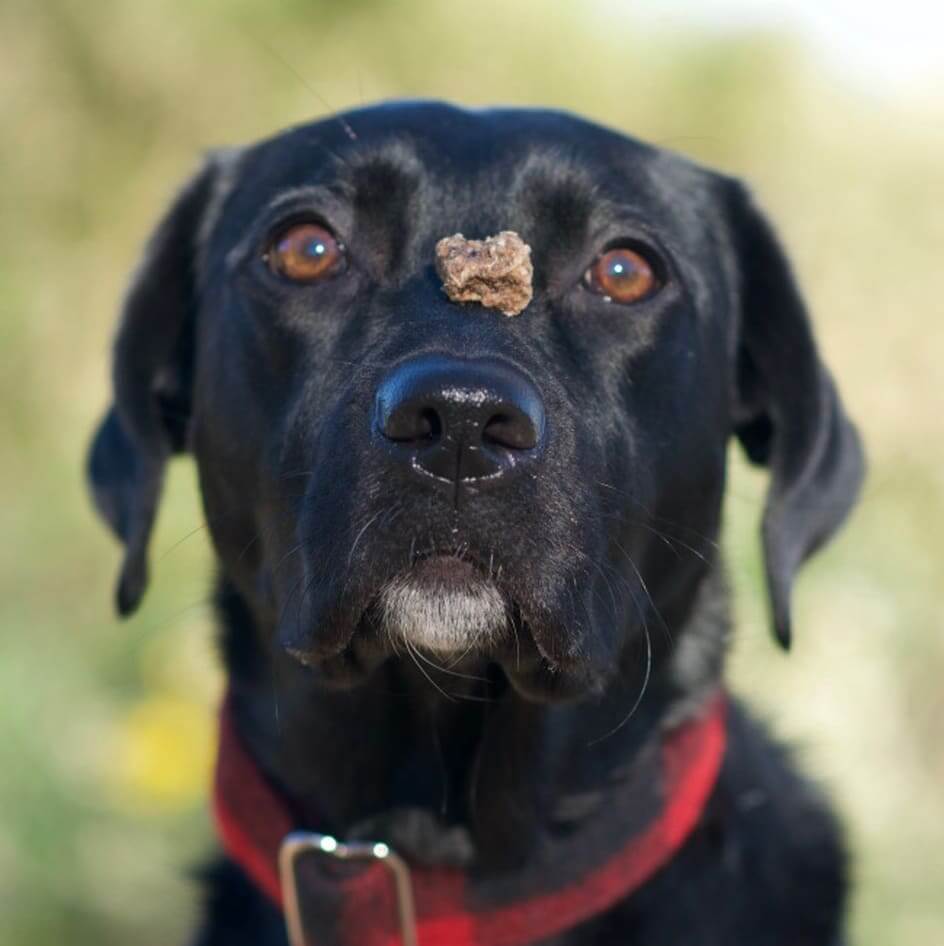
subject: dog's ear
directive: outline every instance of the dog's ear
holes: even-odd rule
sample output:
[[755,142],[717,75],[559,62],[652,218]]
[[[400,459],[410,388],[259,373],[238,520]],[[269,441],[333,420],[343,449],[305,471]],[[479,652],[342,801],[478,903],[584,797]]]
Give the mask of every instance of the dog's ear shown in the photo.
[[763,519],[763,546],[774,633],[785,649],[791,642],[790,592],[796,571],[841,525],[857,498],[864,473],[864,459],[859,437],[846,415],[831,376],[820,359],[807,313],[789,264],[769,223],[754,205],[746,189],[736,182],[729,182],[729,205],[739,287],[739,331],[737,343],[737,375],[734,386],[734,431],[752,462],[770,468],[771,479]]
[[207,206],[212,201],[219,162],[212,157],[184,187],[152,235],[126,296],[113,349],[113,404],[94,437],[88,460],[88,476],[96,507],[126,548],[116,591],[117,608],[122,617],[133,612],[141,601],[147,582],[147,548],[161,492],[167,458],[187,448],[198,290],[196,276],[196,256]]

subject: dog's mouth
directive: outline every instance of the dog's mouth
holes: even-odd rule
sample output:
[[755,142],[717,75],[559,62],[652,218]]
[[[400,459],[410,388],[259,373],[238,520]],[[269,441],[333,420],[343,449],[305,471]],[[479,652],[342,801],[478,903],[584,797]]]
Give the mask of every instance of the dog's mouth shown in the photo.
[[409,567],[385,580],[373,593],[351,632],[335,650],[319,655],[287,648],[298,661],[319,671],[321,678],[344,687],[364,679],[386,661],[400,659],[422,664],[424,672],[439,669],[448,676],[442,683],[451,689],[457,676],[495,674],[511,683],[518,691],[541,701],[585,689],[581,668],[569,660],[553,656],[540,634],[531,629],[527,612],[514,595],[514,584],[507,581],[500,565],[478,561],[463,550],[432,551],[416,558]]

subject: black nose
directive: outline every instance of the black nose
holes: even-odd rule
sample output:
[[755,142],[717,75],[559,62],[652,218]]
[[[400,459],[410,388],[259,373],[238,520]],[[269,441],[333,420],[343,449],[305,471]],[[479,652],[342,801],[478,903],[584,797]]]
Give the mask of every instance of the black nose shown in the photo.
[[538,454],[545,437],[545,417],[541,398],[533,384],[512,366],[493,360],[468,360],[429,354],[400,364],[379,386],[376,398],[376,427],[399,458],[420,472],[450,481],[467,481],[504,475]]

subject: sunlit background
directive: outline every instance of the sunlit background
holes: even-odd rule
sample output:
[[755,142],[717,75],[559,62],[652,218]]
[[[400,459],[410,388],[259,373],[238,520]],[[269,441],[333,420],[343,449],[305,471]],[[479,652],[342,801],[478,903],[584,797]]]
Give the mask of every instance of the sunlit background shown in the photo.
[[863,503],[846,532],[808,568],[799,584],[796,650],[786,658],[769,642],[755,535],[765,481],[737,460],[724,535],[739,613],[733,677],[833,795],[848,824],[857,881],[852,920],[856,942],[865,946],[934,946],[944,942],[944,638],[940,608],[944,589],[944,442],[942,260],[944,256],[944,84],[941,72],[942,14],[915,2],[875,5],[846,2],[751,3],[744,0],[555,3],[548,0],[478,0],[473,4],[217,0],[155,3],[5,0],[0,9],[0,536],[0,942],[7,946],[183,943],[197,904],[191,873],[213,847],[205,800],[219,685],[207,596],[211,562],[192,469],[185,460],[174,466],[153,547],[153,583],[142,611],[122,626],[109,609],[119,551],[91,514],[80,475],[86,440],[106,402],[109,346],[118,301],[144,237],[174,190],[209,146],[243,142],[328,111],[384,97],[442,97],[465,103],[550,104],[584,113],[748,179],[779,226],[807,291],[827,358],[865,435],[872,465]]

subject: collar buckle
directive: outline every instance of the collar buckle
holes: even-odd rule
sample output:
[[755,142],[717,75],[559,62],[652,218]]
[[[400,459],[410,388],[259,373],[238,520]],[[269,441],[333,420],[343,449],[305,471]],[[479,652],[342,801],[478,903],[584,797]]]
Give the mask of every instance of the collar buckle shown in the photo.
[[307,946],[300,909],[296,867],[297,858],[306,853],[313,852],[341,860],[380,861],[389,871],[395,890],[401,942],[403,946],[418,946],[418,936],[411,878],[409,868],[405,861],[383,842],[341,842],[331,836],[310,832],[296,831],[288,834],[283,841],[279,853],[279,871],[288,936],[291,946]]

